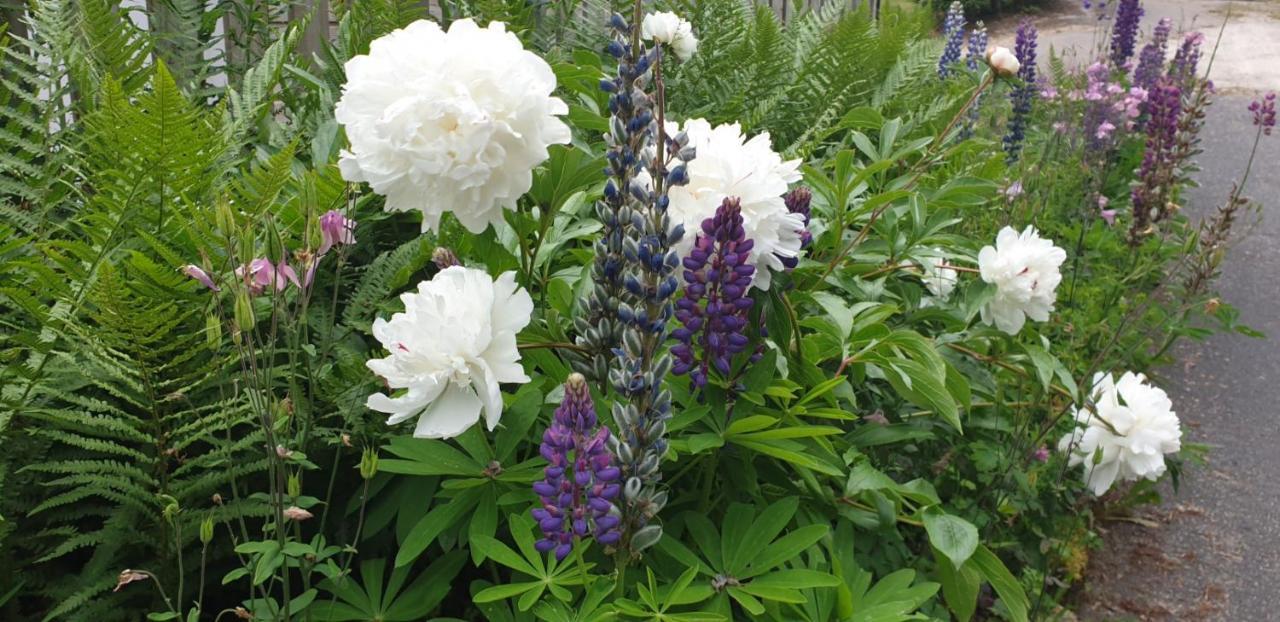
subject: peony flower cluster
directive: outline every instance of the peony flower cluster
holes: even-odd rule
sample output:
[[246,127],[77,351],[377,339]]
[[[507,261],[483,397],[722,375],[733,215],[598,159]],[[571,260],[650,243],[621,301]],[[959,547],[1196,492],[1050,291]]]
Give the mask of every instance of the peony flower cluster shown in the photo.
[[552,95],[557,83],[550,66],[537,55],[524,49],[519,39],[497,21],[482,29],[470,19],[455,20],[446,34],[435,22],[420,20],[373,41],[369,54],[358,56],[345,63],[347,81],[335,109],[336,120],[345,127],[351,149],[343,151],[339,164],[345,180],[367,182],[374,191],[385,196],[387,211],[422,210],[424,230],[438,230],[441,215],[451,211],[470,232],[479,233],[503,220],[502,209],[514,209],[517,199],[531,188],[533,168],[548,158],[548,146],[570,142],[570,129],[556,116],[568,113],[565,103]]
[[678,58],[683,61],[689,60],[697,50],[698,42],[692,30],[692,24],[671,12],[658,12],[645,15],[641,23],[641,35],[643,39],[669,45]]
[[503,406],[499,382],[525,383],[531,380],[522,369],[515,335],[529,323],[533,307],[529,293],[516,285],[513,271],[494,279],[480,269],[453,266],[440,271],[432,280],[419,283],[417,291],[403,294],[404,312],[394,314],[390,321],[377,318],[371,331],[391,355],[367,361],[367,366],[393,389],[407,389],[395,398],[379,392],[368,397],[368,408],[391,415],[386,423],[393,425],[418,416],[414,436],[422,438],[448,438],[457,436],[479,421],[482,410],[488,429],[496,428]]
[[1066,251],[1055,246],[1052,241],[1041,238],[1033,227],[1029,226],[1021,233],[1007,226],[999,232],[994,246],[985,246],[979,253],[978,260],[981,279],[997,287],[994,296],[980,311],[984,322],[1012,335],[1019,333],[1027,318],[1037,321],[1047,321],[1056,299],[1055,291],[1061,280],[1060,266],[1066,259]]
[[1076,410],[1075,419],[1079,426],[1060,440],[1059,451],[1069,452],[1069,466],[1084,465],[1085,484],[1097,495],[1102,495],[1117,481],[1156,480],[1166,471],[1164,455],[1179,451],[1181,434],[1179,420],[1166,393],[1162,390],[1147,383],[1144,375],[1125,372],[1117,381],[1107,372],[1095,375],[1090,404]]
[[754,242],[751,260],[755,268],[752,286],[769,289],[772,271],[782,271],[786,267],[784,261],[798,256],[804,241],[806,230],[804,214],[790,212],[784,199],[789,184],[800,180],[800,160],[785,161],[772,149],[768,132],[747,139],[738,123],[711,126],[705,119],[690,119],[681,126],[668,123],[668,134],[684,131],[697,155],[687,166],[688,184],[669,189],[669,213],[674,222],[683,225],[686,234],[676,249],[682,257],[688,256],[703,221],[714,217],[726,197],[739,198],[745,238]]

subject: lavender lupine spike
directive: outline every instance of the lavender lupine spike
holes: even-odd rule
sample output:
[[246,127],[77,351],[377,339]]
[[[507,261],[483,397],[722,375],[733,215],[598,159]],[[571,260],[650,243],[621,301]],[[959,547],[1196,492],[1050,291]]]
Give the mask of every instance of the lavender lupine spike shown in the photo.
[[[740,203],[737,198],[729,197],[717,208],[715,217],[703,220],[693,248],[683,260],[685,288],[684,296],[677,303],[676,318],[684,325],[673,331],[672,336],[681,343],[671,348],[676,360],[672,373],[689,374],[694,388],[699,390],[707,384],[709,372],[713,369],[723,375],[730,374],[733,356],[745,350],[749,340],[745,333],[753,300],[746,295],[754,273],[754,266],[748,262],[754,242],[745,238]],[[698,359],[695,347],[701,350],[702,358]]]
[[964,28],[966,23],[962,4],[957,0],[950,5],[944,21],[944,36],[946,43],[938,64],[938,76],[943,80],[951,74],[951,66],[960,60],[965,37]]
[[1136,245],[1150,232],[1150,227],[1168,214],[1169,191],[1175,181],[1177,160],[1176,154],[1179,119],[1181,111],[1181,90],[1171,77],[1161,79],[1153,88],[1148,97],[1149,118],[1146,129],[1146,148],[1135,186],[1131,192],[1133,221],[1129,233],[1130,243]]
[[542,504],[531,512],[545,536],[534,544],[541,553],[553,552],[558,560],[563,560],[572,551],[575,541],[581,542],[593,537],[603,546],[617,545],[621,535],[617,529],[620,518],[613,501],[620,495],[620,470],[615,466],[607,444],[610,434],[608,428],[599,425],[586,379],[582,374],[572,373],[564,386],[564,397],[543,437],[540,453],[549,463],[544,472],[544,480],[533,483],[533,490],[540,498]]
[[1183,40],[1170,64],[1168,74],[1183,91],[1187,91],[1197,77],[1198,63],[1202,54],[1201,47],[1205,36],[1201,33],[1192,31],[1185,34]]
[[[610,22],[614,37],[608,51],[618,60],[618,78],[601,85],[611,92],[610,105],[611,117],[608,156],[612,188],[607,185],[605,206],[597,213],[614,224],[605,226],[610,242],[596,247],[600,275],[621,286],[606,305],[602,316],[614,311],[616,334],[595,327],[587,341],[612,348],[613,362],[606,375],[619,397],[611,412],[619,434],[609,442],[624,477],[619,548],[633,557],[661,539],[661,526],[649,522],[666,503],[668,494],[658,488],[662,478],[660,461],[667,448],[666,423],[671,417],[671,395],[664,384],[674,359],[664,349],[679,282],[676,273],[681,261],[673,247],[684,236],[683,226],[673,223],[668,213],[670,187],[688,183],[687,162],[696,155],[686,135],[664,136],[664,124],[661,47],[646,49],[638,31],[641,6],[637,0],[632,24],[616,13]],[[651,75],[655,84],[653,98],[643,91]]]
[[1258,100],[1254,100],[1248,107],[1249,111],[1253,113],[1253,124],[1261,129],[1264,135],[1270,136],[1276,124],[1276,102],[1277,96],[1275,92],[1269,92],[1265,96]]
[[1113,24],[1110,46],[1110,58],[1115,68],[1124,68],[1133,56],[1139,27],[1144,11],[1140,0],[1120,0]]
[[1172,28],[1172,20],[1166,17],[1160,19],[1154,28],[1151,41],[1144,46],[1139,55],[1139,62],[1134,74],[1133,85],[1149,92],[1163,71],[1168,38]]
[[1023,20],[1017,28],[1014,52],[1020,64],[1018,75],[1019,83],[1012,88],[1010,94],[1013,109],[1003,143],[1007,156],[1007,161],[1011,163],[1017,160],[1021,151],[1028,119],[1036,94],[1036,53],[1038,32],[1034,24],[1029,20]]

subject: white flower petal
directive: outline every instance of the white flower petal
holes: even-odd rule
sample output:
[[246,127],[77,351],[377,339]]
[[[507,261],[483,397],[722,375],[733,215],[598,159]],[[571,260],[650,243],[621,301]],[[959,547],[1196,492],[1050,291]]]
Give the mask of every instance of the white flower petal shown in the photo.
[[451,384],[437,400],[432,403],[418,420],[413,436],[419,438],[439,439],[457,437],[479,421],[482,404],[480,399],[470,387],[459,387]]
[[998,232],[995,246],[987,246],[980,250],[978,257],[981,279],[996,286],[996,292],[981,311],[983,321],[1009,334],[1015,334],[1020,331],[1027,318],[1037,321],[1048,321],[1056,299],[1056,289],[1061,281],[1060,267],[1066,257],[1065,251],[1053,245],[1051,241],[1040,238],[1033,227],[1027,227],[1021,234],[1009,226]]

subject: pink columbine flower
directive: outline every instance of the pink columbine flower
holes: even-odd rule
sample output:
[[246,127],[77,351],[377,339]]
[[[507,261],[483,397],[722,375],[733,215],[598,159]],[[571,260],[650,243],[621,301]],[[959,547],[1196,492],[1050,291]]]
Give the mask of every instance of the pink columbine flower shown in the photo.
[[1117,213],[1115,209],[1104,209],[1099,212],[1101,216],[1108,226],[1113,226],[1115,222]]
[[1033,453],[1032,457],[1036,462],[1044,463],[1048,461],[1049,455],[1049,451],[1047,447],[1042,445]]
[[1012,201],[1021,196],[1024,192],[1023,183],[1019,180],[1012,182],[1004,191],[1004,194],[1007,200]]
[[317,255],[324,255],[330,248],[337,246],[355,244],[354,232],[357,222],[348,218],[337,210],[330,210],[321,216],[319,220],[323,241]]
[[1116,128],[1116,126],[1110,122],[1105,120],[1098,125],[1095,135],[1097,139],[1102,140],[1107,139]]
[[215,292],[220,292],[220,288],[204,270],[193,264],[188,264],[179,268],[179,271],[185,275],[196,280],[207,288]]
[[243,265],[236,269],[235,273],[237,277],[245,281],[251,295],[259,295],[274,283],[275,291],[283,291],[289,283],[293,283],[296,287],[301,287],[297,273],[287,263],[283,256],[280,261],[273,265],[267,258],[256,258],[247,264]]
[[306,510],[295,506],[291,506],[283,511],[283,515],[287,520],[298,521],[304,521],[312,518],[313,514]]

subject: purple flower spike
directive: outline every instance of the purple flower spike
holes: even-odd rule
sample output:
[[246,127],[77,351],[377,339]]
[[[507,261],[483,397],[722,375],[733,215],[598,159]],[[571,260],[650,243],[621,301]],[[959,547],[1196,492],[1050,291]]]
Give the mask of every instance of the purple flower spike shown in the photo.
[[966,23],[963,6],[959,0],[951,3],[944,22],[944,37],[946,41],[943,53],[939,60],[937,71],[939,78],[945,79],[952,73],[952,65],[959,61],[965,38],[965,27]]
[[1145,45],[1139,55],[1139,62],[1134,74],[1133,85],[1147,91],[1152,88],[1163,70],[1168,39],[1172,28],[1172,21],[1168,18],[1162,18],[1154,28],[1151,41]]
[[1011,164],[1017,160],[1021,151],[1029,116],[1036,96],[1037,59],[1036,55],[1038,32],[1034,24],[1029,20],[1023,20],[1017,27],[1014,52],[1019,62],[1018,84],[1011,89],[1010,96],[1013,110],[1008,122],[1007,132],[1002,142],[1007,155],[1006,161]]
[[1188,91],[1192,81],[1197,77],[1198,63],[1201,56],[1201,47],[1205,38],[1202,33],[1193,31],[1186,34],[1170,65],[1168,75],[1173,78],[1178,87]]
[[220,288],[204,270],[193,264],[189,264],[178,268],[180,272],[189,277],[194,279],[207,288],[215,292],[220,292]]
[[1276,124],[1276,100],[1277,96],[1275,92],[1269,92],[1262,99],[1253,101],[1248,108],[1253,114],[1253,124],[1261,128],[1264,135],[1271,135],[1272,130]]
[[[784,196],[785,205],[790,213],[803,215],[805,229],[801,232],[801,249],[807,248],[812,242],[812,235],[808,228],[811,216],[810,207],[812,193],[809,188],[801,186],[794,189]],[[780,258],[784,266],[788,270],[794,269],[798,263],[798,257],[786,257]]]
[[599,425],[587,382],[583,375],[573,372],[564,385],[565,395],[543,437],[540,453],[549,463],[544,472],[544,480],[533,483],[533,491],[540,497],[541,505],[530,511],[545,536],[535,544],[538,551],[545,553],[553,551],[559,561],[571,554],[575,540],[584,541],[593,536],[600,544],[611,545],[618,542],[621,533],[617,530],[619,518],[613,502],[619,495],[621,472],[613,463],[613,457],[608,448],[610,433],[607,427]]
[[319,221],[323,242],[317,254],[324,255],[330,249],[335,246],[355,244],[354,230],[357,222],[348,218],[341,212],[337,210],[330,210],[321,216]]
[[1171,78],[1162,78],[1152,89],[1147,102],[1150,116],[1146,129],[1146,148],[1135,186],[1131,192],[1133,222],[1130,231],[1130,241],[1135,244],[1145,236],[1149,225],[1160,218],[1166,209],[1168,190],[1175,173],[1178,125],[1181,112],[1181,90]]
[[[715,368],[721,375],[727,375],[732,367],[732,357],[745,349],[748,343],[745,330],[753,300],[746,296],[755,269],[748,260],[754,243],[745,237],[739,199],[729,197],[724,200],[714,217],[704,220],[691,251],[684,261],[685,295],[676,304],[675,317],[684,325],[671,333],[680,342],[670,349],[676,359],[671,372],[678,374],[689,374],[696,390],[706,386],[710,369]],[[792,198],[800,210],[804,193]],[[702,351],[701,361],[695,355],[694,346],[700,346]],[[805,200],[803,210],[809,207]]]
[[1134,55],[1136,40],[1140,22],[1144,13],[1140,0],[1120,0],[1113,25],[1110,47],[1110,57],[1114,66],[1118,68],[1124,67]]

